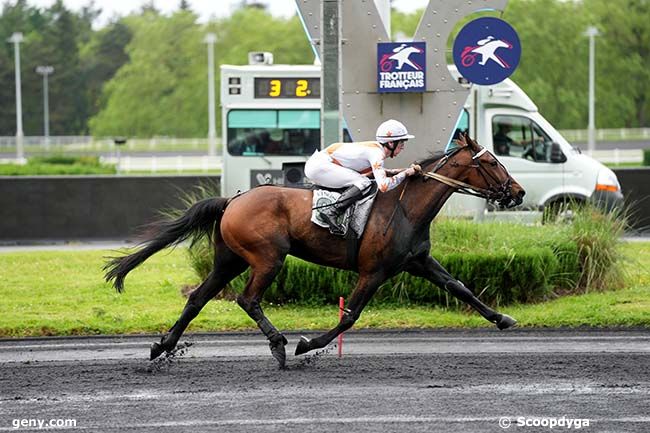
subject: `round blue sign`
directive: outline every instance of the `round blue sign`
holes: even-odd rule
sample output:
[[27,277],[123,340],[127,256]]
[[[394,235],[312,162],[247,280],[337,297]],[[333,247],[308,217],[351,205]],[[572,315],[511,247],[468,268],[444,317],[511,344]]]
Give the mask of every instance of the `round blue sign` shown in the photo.
[[501,19],[490,17],[482,17],[470,22],[463,27],[454,41],[453,52],[454,62],[460,74],[472,83],[480,85],[490,85],[498,83],[509,77],[515,70],[518,65],[521,54],[521,47],[519,38],[513,27]]

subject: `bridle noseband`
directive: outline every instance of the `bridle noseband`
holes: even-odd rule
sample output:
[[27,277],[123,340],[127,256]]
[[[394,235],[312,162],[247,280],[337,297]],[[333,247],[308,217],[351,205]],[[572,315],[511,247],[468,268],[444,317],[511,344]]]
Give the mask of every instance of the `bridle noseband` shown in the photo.
[[[469,165],[459,164],[453,157],[464,149],[468,149],[471,153],[474,150],[469,146],[464,146],[458,148],[447,154],[438,162],[432,171],[420,173],[425,177],[433,179],[445,184],[455,189],[460,193],[474,196],[486,199],[490,201],[502,201],[510,197],[511,179],[501,182],[492,175],[481,163],[480,158],[484,153],[488,152],[487,148],[482,148],[479,152],[473,153],[472,160],[476,163]],[[437,173],[437,171],[448,163],[455,168],[461,166],[471,168],[476,168],[485,181],[488,186],[487,188],[480,188],[466,183]],[[495,158],[493,159],[506,171],[505,167]]]

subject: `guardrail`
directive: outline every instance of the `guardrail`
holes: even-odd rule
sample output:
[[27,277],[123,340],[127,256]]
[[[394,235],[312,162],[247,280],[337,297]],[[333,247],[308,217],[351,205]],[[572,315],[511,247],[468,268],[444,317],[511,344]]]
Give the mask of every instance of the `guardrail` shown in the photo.
[[[112,137],[97,138],[89,136],[53,136],[49,137],[35,136],[25,136],[23,140],[24,153],[29,154],[54,153],[70,153],[101,152],[106,153],[115,152],[117,148]],[[208,152],[209,143],[207,138],[151,137],[153,138],[128,138],[126,144],[120,148],[124,153],[133,152],[146,152],[203,151]],[[11,153],[16,151],[16,136],[0,136],[0,153]],[[221,140],[217,138],[217,152],[221,151]]]
[[[615,128],[613,129],[596,129],[596,140],[601,141],[624,141],[628,140],[635,141],[650,140],[650,128]],[[586,142],[588,139],[588,129],[579,129],[577,130],[561,130],[559,131],[564,138],[570,142]]]
[[589,152],[585,152],[597,160],[604,163],[612,163],[617,165],[623,163],[637,163],[641,164],[643,160],[643,149],[613,149],[611,150],[595,150],[591,153]]
[[[119,158],[119,171],[124,172],[136,171],[153,173],[162,172],[176,171],[180,173],[184,171],[198,171],[207,172],[211,170],[222,170],[223,166],[221,157],[211,157],[206,155],[200,156],[188,156],[184,155],[166,156],[159,156],[141,157],[126,155]],[[118,164],[118,157],[104,157],[100,159],[102,163],[113,164]]]

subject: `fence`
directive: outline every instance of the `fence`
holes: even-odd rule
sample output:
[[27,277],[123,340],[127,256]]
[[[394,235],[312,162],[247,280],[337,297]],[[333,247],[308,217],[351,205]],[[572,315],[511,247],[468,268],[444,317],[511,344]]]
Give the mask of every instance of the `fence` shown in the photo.
[[[108,153],[115,152],[117,147],[114,142],[114,138],[110,137],[97,138],[89,136],[54,136],[50,137],[34,136],[23,137],[24,154],[60,153]],[[207,153],[209,144],[207,138],[151,137],[153,138],[128,138],[126,144],[120,147],[123,153],[154,152],[180,152]],[[0,152],[8,154],[16,152],[16,136],[0,136]],[[220,139],[217,139],[217,150],[219,153],[221,146]]]
[[[177,155],[169,156],[157,156],[142,157],[126,155],[119,158],[119,164],[118,168],[120,172],[149,172],[154,173],[175,171],[179,173],[186,171],[199,171],[207,173],[209,171],[222,170],[222,157],[211,157],[206,155],[198,156]],[[118,164],[118,157],[112,156],[101,158],[102,163],[113,164]]]
[[[596,141],[635,141],[637,140],[642,141],[650,141],[650,128],[616,128],[614,129],[596,129]],[[559,131],[564,138],[570,142],[586,142],[588,139],[588,130],[584,129],[578,130],[563,130]]]

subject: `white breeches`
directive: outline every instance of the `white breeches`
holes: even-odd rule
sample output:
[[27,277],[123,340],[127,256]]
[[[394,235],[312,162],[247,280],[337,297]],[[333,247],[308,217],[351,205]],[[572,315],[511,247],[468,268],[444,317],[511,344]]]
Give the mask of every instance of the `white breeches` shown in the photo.
[[334,163],[327,152],[317,151],[308,160],[305,165],[305,175],[315,184],[332,188],[341,188],[351,186],[355,186],[363,191],[371,184],[371,180],[354,170],[343,167]]

